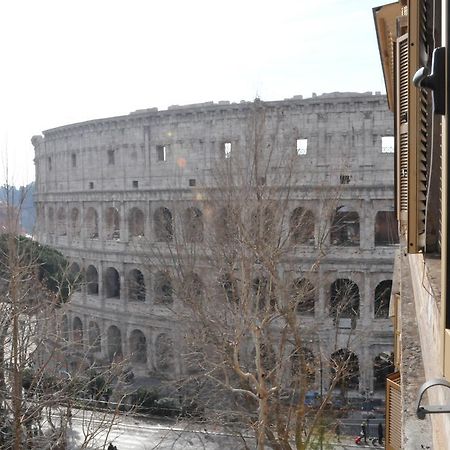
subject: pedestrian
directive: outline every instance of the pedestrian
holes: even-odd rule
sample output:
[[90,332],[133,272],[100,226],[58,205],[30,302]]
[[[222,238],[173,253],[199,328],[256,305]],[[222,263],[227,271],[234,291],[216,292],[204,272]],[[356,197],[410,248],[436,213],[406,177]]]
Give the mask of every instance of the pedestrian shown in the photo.
[[340,423],[341,422],[337,421],[335,427],[335,433],[337,440],[337,442],[340,442],[341,429],[340,428]]
[[383,430],[383,426],[381,422],[380,422],[378,426],[378,441],[381,446],[383,443],[383,439],[384,435]]
[[364,443],[367,444],[367,424],[364,420],[361,424],[361,436],[364,440]]
[[107,450],[115,450],[116,447],[112,445],[114,444],[111,443],[110,442]]

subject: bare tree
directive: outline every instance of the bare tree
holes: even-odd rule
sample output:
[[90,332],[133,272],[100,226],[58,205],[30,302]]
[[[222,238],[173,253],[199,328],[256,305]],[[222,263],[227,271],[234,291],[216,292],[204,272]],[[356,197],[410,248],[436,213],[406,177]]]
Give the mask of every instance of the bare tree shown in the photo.
[[[352,353],[344,351],[327,357],[319,342],[317,322],[313,318],[318,288],[316,282],[321,262],[326,255],[330,234],[351,234],[339,208],[339,190],[335,187],[318,185],[305,189],[298,166],[301,162],[297,152],[286,154],[284,142],[279,142],[283,120],[278,111],[256,100],[241,121],[246,132],[245,142],[224,142],[207,187],[197,187],[192,202],[180,201],[171,211],[158,211],[159,228],[155,230],[163,244],[154,246],[148,263],[156,278],[156,300],[170,309],[170,314],[176,315],[184,336],[184,378],[179,381],[179,391],[208,409],[208,416],[224,423],[236,422],[241,432],[247,426],[254,431],[258,448],[297,449],[311,448],[324,438],[323,420],[326,406],[336,385],[345,386],[355,375]],[[358,298],[345,282],[335,288],[331,312],[336,325],[342,318],[355,318]],[[308,393],[317,390],[316,368],[329,372],[326,384],[320,379],[321,394],[314,407],[308,407]],[[180,299],[181,305],[174,304],[172,297]],[[179,219],[173,222],[172,213]]]
[[[20,235],[19,216],[21,202],[14,202],[6,186],[6,203],[0,206],[4,211],[3,232],[0,237],[0,446],[5,449],[66,448],[72,417],[86,408],[85,402],[80,404],[80,397],[90,394],[98,400],[106,395],[115,375],[111,370],[93,367],[87,354],[78,347],[84,337],[76,335],[71,345],[63,325],[63,307],[82,280],[70,270],[69,263],[59,252]],[[95,427],[84,412],[83,429],[88,431],[78,440],[80,448],[87,448],[98,433],[113,422],[115,414],[99,412],[97,404],[90,404],[90,417],[95,417]]]

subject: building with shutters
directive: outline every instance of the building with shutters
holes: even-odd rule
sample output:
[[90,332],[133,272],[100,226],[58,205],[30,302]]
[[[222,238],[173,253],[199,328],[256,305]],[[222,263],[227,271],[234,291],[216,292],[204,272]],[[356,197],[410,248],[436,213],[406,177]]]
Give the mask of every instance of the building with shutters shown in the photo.
[[[450,302],[448,280],[449,241],[448,236],[448,131],[449,89],[448,82],[449,0],[402,0],[373,9],[390,110],[395,113],[395,153],[396,213],[400,231],[400,251],[396,258],[391,308],[394,317],[395,335],[395,372],[388,381],[387,402],[386,449],[411,449],[424,448],[449,449],[450,421],[450,406],[450,389],[443,385],[450,379]],[[426,410],[441,406],[442,412],[430,415]],[[417,414],[420,392],[427,388],[426,393],[420,401],[419,415]]]
[[[136,378],[177,376],[187,371],[183,359],[183,337],[174,315],[167,306],[178,309],[180,302],[167,275],[145,264],[149,250],[164,252],[184,234],[201,247],[204,235],[212,232],[214,224],[199,193],[213,186],[213,168],[217,162],[231,158],[242,149],[246,141],[246,125],[253,103],[211,103],[136,111],[125,116],[95,120],[53,128],[32,139],[35,150],[36,177],[37,239],[60,250],[73,262],[72,270],[83,274],[85,285],[75,294],[62,319],[64,328],[70,338],[82,345],[93,360],[110,361],[121,354],[130,359]],[[388,317],[394,255],[397,239],[393,199],[393,121],[384,95],[368,93],[333,93],[304,99],[300,96],[287,100],[263,103],[267,121],[266,134],[278,142],[276,151],[294,156],[294,170],[299,181],[293,186],[287,214],[291,223],[306,215],[311,223],[305,239],[293,237],[293,261],[299,270],[310,263],[322,237],[328,254],[314,275],[311,302],[305,320],[314,325],[323,348],[338,351],[349,343],[356,369],[352,379],[352,396],[382,394],[384,387],[383,375],[392,350],[392,325]],[[327,222],[331,232],[320,238],[323,192],[335,193],[337,189],[340,194],[334,217],[342,223],[339,227]],[[351,311],[337,323],[333,316],[342,286],[351,289],[353,301]],[[198,277],[215,276],[204,266]],[[319,369],[315,368],[315,378],[319,384]]]

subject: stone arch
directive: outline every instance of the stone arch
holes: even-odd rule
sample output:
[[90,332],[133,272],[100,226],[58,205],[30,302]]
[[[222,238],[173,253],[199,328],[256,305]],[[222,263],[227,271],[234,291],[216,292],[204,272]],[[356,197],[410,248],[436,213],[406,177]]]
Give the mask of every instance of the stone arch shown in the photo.
[[374,390],[380,390],[384,391],[386,386],[386,377],[394,371],[394,365],[393,360],[394,358],[393,353],[382,352],[374,358],[373,365]]
[[304,278],[297,278],[292,284],[292,299],[296,306],[297,312],[303,315],[314,315],[315,302],[316,296],[316,291],[315,287],[308,279]]
[[80,318],[76,316],[73,320],[73,339],[74,343],[78,344],[82,344],[83,340],[83,326],[82,322]]
[[375,238],[375,246],[388,246],[398,244],[399,240],[396,215],[394,211],[379,211],[376,213],[375,220],[374,236]]
[[66,212],[64,207],[59,207],[57,211],[57,234],[60,236],[64,236],[67,234],[66,223]]
[[203,214],[200,209],[194,207],[190,207],[185,210],[183,218],[183,225],[184,235],[186,242],[194,243],[203,241],[204,226],[203,223]]
[[91,265],[89,265],[86,271],[87,294],[92,295],[98,295],[99,291],[99,287],[98,280],[99,282],[98,272],[95,266]]
[[105,233],[106,239],[111,240],[120,240],[120,215],[118,210],[114,207],[108,207],[105,211]]
[[358,285],[354,282],[348,279],[337,279],[332,283],[330,293],[330,315],[335,317],[336,319],[345,318],[353,318],[359,316],[360,297]]
[[301,207],[297,207],[292,211],[289,224],[290,226],[290,233],[291,241],[295,244],[303,244],[314,245],[315,241],[315,235],[314,237],[315,229],[315,218],[313,213],[311,210]]
[[96,321],[90,321],[88,327],[88,331],[89,343],[90,351],[97,352],[101,351],[101,334],[100,329]]
[[159,207],[154,213],[154,228],[155,236],[157,241],[168,242],[173,240],[173,219],[171,211],[167,208],[163,207]]
[[335,382],[336,386],[341,389],[341,394],[345,394],[346,391],[350,389],[358,389],[359,385],[359,363],[357,355],[349,350],[344,348],[332,353],[330,360],[330,368],[331,382]]
[[55,232],[55,228],[54,211],[53,207],[49,207],[48,210],[48,226],[47,228],[49,233],[53,234]]
[[315,383],[315,372],[316,364],[315,357],[313,352],[310,348],[304,347],[294,349],[290,355],[291,369],[291,373],[293,381],[297,384],[299,384],[298,382],[300,377],[304,376],[309,386]]
[[87,210],[85,218],[85,224],[84,224],[86,231],[87,237],[90,239],[97,239],[99,236],[99,225],[98,214],[95,208],[91,207],[90,206]]
[[375,291],[374,314],[376,319],[381,318],[389,318],[389,309],[391,293],[392,285],[392,280],[382,280],[376,287]]
[[131,301],[137,301],[144,302],[146,298],[146,289],[143,275],[141,271],[137,269],[132,269],[128,275],[128,299]]
[[81,225],[80,212],[78,208],[75,207],[71,209],[70,216],[70,221],[71,233],[72,237],[79,237],[81,232]]
[[104,280],[105,294],[106,298],[120,298],[120,276],[117,270],[112,267],[108,267],[105,272]]
[[107,347],[108,357],[111,362],[115,360],[122,360],[123,356],[121,331],[117,326],[111,325],[107,331]]
[[332,223],[330,231],[330,237],[331,245],[342,246],[360,246],[360,222],[359,215],[356,211],[352,211],[345,206],[339,206],[336,210],[332,219]]
[[145,221],[144,214],[141,209],[137,208],[138,207],[133,207],[129,213],[128,221],[129,235],[131,237],[143,237],[144,235]]
[[155,353],[156,367],[158,371],[165,372],[169,372],[173,370],[174,362],[174,348],[172,339],[166,334],[162,333],[156,338],[155,345]]
[[130,360],[134,363],[143,364],[147,364],[147,343],[146,338],[143,332],[137,329],[136,329],[131,332],[129,339]]
[[252,212],[250,218],[250,226],[249,230],[251,238],[257,242],[261,239],[265,242],[273,238],[278,234],[275,232],[277,224],[275,207],[272,205],[265,205],[260,202]]
[[170,275],[166,272],[160,271],[155,274],[154,293],[155,297],[155,303],[162,304],[171,304],[173,301],[173,290],[172,281]]

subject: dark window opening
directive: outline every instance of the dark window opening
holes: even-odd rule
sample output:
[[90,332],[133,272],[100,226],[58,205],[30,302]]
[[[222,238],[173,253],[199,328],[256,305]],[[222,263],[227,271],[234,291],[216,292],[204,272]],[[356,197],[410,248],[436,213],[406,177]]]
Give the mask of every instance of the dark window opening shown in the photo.
[[142,331],[138,330],[133,330],[130,336],[129,340],[129,344],[131,356],[131,361],[134,363],[143,364],[147,363],[147,345],[145,336]]
[[143,273],[136,269],[134,269],[129,273],[128,282],[128,296],[130,301],[137,301],[144,302],[146,297],[146,291]]
[[203,242],[203,214],[198,208],[192,207],[186,210],[184,214],[184,233],[186,242]]
[[157,156],[157,160],[161,162],[163,162],[167,161],[167,153],[166,146],[161,145],[157,145],[156,148]]
[[75,168],[77,165],[77,158],[75,153],[72,153],[71,156],[71,163],[73,168]]
[[350,211],[345,207],[342,206],[337,208],[332,222],[332,226],[330,232],[330,240],[332,245],[343,246],[360,246],[360,225],[358,212]]
[[89,189],[94,189],[94,182],[89,182]]
[[115,163],[115,150],[111,149],[107,151],[108,161],[108,165],[114,165]]
[[98,278],[98,272],[96,268],[91,265],[87,268],[86,272],[87,294],[92,295],[98,295],[99,291]]
[[109,267],[106,271],[104,280],[105,292],[105,298],[120,298],[120,277],[118,272],[115,268]]
[[137,180],[133,180],[132,183],[133,188],[138,188],[138,182]]
[[391,293],[392,285],[392,280],[384,280],[378,284],[375,290],[375,319],[382,318],[389,318],[389,309]]
[[351,183],[350,182],[350,176],[348,175],[340,175],[340,184],[342,185]]
[[290,231],[292,242],[296,244],[303,244],[314,245],[315,241],[314,231],[315,223],[315,219],[313,213],[309,210],[300,207],[293,210],[290,219]]
[[189,186],[192,187],[196,186],[196,179],[189,179]]
[[331,285],[330,308],[330,315],[334,317],[337,320],[344,318],[354,318],[359,316],[359,310],[360,298],[359,289],[356,283],[348,279],[338,279]]
[[154,290],[155,294],[155,303],[162,304],[171,304],[173,301],[173,290],[172,283],[170,277],[167,273],[162,272],[158,272],[155,277],[155,286]]
[[303,315],[314,315],[314,311],[315,303],[316,292],[315,288],[309,280],[304,278],[295,280],[292,286],[292,297],[293,305],[297,312]]
[[399,240],[398,233],[397,222],[395,212],[391,211],[380,211],[376,213],[375,222],[375,246],[388,246],[398,244]]
[[334,383],[340,390],[343,396],[348,389],[358,389],[359,385],[359,364],[358,357],[352,352],[347,349],[341,349],[331,354],[330,362],[330,372],[331,378],[330,383]]
[[173,223],[172,214],[170,210],[164,207],[160,207],[155,211],[154,216],[154,228],[155,234],[157,241],[161,241],[166,242],[172,241],[173,237]]
[[48,157],[48,170],[51,171],[52,169],[52,158],[50,157]]
[[394,372],[394,365],[393,361],[394,357],[393,353],[382,352],[374,358],[373,372],[374,384],[374,390],[380,391],[380,390],[384,391],[386,387],[386,377],[390,374]]

